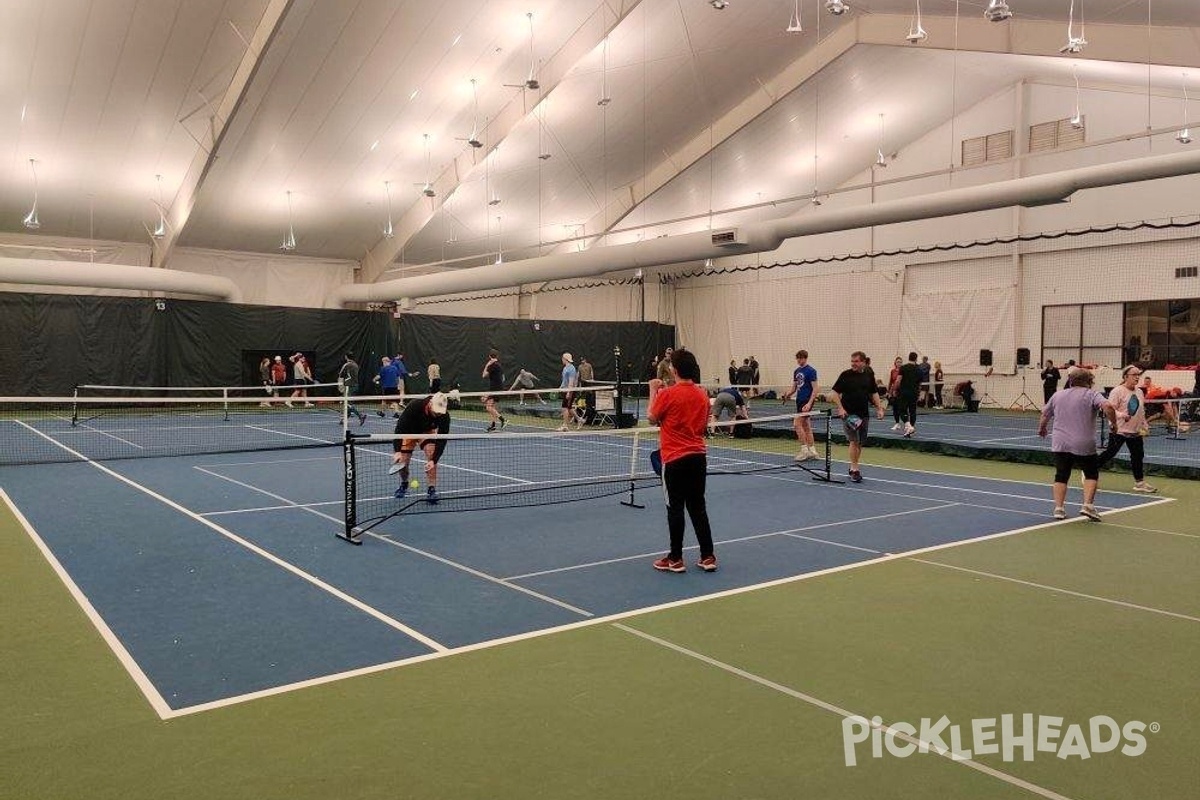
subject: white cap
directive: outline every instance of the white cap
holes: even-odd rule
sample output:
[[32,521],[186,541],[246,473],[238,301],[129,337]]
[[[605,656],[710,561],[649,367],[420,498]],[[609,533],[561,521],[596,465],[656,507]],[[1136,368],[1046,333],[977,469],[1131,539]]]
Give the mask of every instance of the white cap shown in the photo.
[[562,356],[563,361],[567,363],[572,363],[573,361],[572,355],[568,352],[564,352]]
[[430,411],[435,415],[443,415],[447,413],[448,409],[448,399],[445,393],[438,392],[432,395],[430,399]]
[[282,360],[281,356],[278,356],[278,355],[274,357],[274,360],[278,362],[281,362]]

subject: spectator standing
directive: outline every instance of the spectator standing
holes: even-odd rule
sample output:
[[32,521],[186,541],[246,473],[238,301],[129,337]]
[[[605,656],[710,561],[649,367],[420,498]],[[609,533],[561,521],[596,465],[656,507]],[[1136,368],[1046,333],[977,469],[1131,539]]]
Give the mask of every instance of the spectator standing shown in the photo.
[[685,527],[685,511],[690,518],[699,546],[698,568],[706,572],[716,571],[717,565],[705,500],[707,463],[704,436],[709,415],[709,403],[705,391],[697,384],[702,378],[695,355],[687,351],[679,351],[667,362],[673,374],[671,384],[663,388],[656,386],[650,400],[649,421],[660,428],[661,476],[666,496],[670,547],[668,554],[652,563],[658,571],[678,573],[687,572],[682,552]]
[[430,359],[426,372],[431,394],[440,392],[442,382],[441,378],[440,367],[436,359]]
[[837,416],[843,420],[849,446],[849,477],[852,482],[859,483],[863,480],[859,465],[862,450],[867,441],[868,429],[869,406],[873,404],[877,412],[877,418],[882,420],[884,416],[884,406],[880,397],[873,372],[868,372],[865,353],[856,350],[851,356],[850,369],[842,371],[829,393],[835,406]]
[[753,372],[750,363],[750,359],[744,358],[742,364],[737,371],[735,384],[744,395],[749,395],[753,384]]
[[[269,356],[265,356],[260,360],[259,367],[259,373],[261,382],[265,392],[268,397],[272,396],[271,359]],[[270,403],[264,400],[259,403],[259,407],[270,407]]]
[[273,388],[272,397],[279,398],[279,387],[287,384],[287,369],[282,360],[282,356],[276,355],[271,365],[271,383]]
[[751,396],[754,397],[758,395],[761,375],[760,374],[760,366],[755,356],[752,355],[749,360],[751,375]]
[[1045,363],[1040,375],[1042,381],[1044,398],[1043,405],[1049,402],[1050,399],[1057,390],[1058,384],[1062,377],[1060,372],[1051,359],[1046,359]]
[[[734,359],[729,362],[728,373],[729,384],[736,386],[738,375],[738,368]],[[1198,369],[1198,385],[1200,385],[1200,369]]]
[[889,373],[887,388],[887,396],[892,409],[894,423],[891,431],[899,432],[903,430],[905,419],[898,395],[900,374],[900,368],[903,363],[902,357],[897,356]]
[[[922,356],[918,368],[920,378],[918,406],[926,407],[931,406],[932,391],[931,380],[932,367],[927,356]],[[909,422],[915,425],[915,418]]]
[[1145,398],[1137,384],[1141,369],[1134,363],[1123,368],[1122,383],[1111,390],[1108,401],[1114,406],[1117,424],[1111,431],[1106,449],[1099,455],[1098,465],[1101,469],[1118,454],[1122,447],[1128,447],[1131,468],[1135,481],[1133,490],[1152,494],[1157,490],[1144,480],[1144,438],[1148,425],[1146,418]]
[[307,386],[313,383],[312,373],[305,356],[301,353],[297,352],[290,357],[293,367],[293,382],[294,388],[289,400],[284,402],[286,406],[293,407],[291,400],[298,399],[303,400],[303,407],[313,407],[313,403],[309,402]]
[[818,458],[812,428],[807,413],[811,411],[816,396],[818,375],[816,370],[808,362],[808,352],[802,348],[795,355],[797,365],[793,373],[793,383],[791,389],[781,397],[784,402],[791,397],[795,397],[797,415],[793,424],[800,447],[799,451],[795,458],[796,461],[804,461]]
[[581,359],[578,369],[578,378],[579,386],[585,390],[581,393],[585,402],[584,423],[590,425],[594,421],[596,413],[596,393],[593,385],[595,380],[594,367],[585,355]]
[[943,399],[944,373],[942,367],[941,362],[935,360],[933,364],[934,407],[939,410],[943,408]]
[[578,369],[574,366],[572,355],[566,352],[560,357],[563,365],[561,376],[560,389],[562,396],[561,404],[562,424],[557,430],[561,431],[569,431],[569,423],[572,419],[575,390],[578,386]]
[[1100,516],[1094,505],[1098,484],[1099,470],[1095,431],[1095,414],[1098,409],[1106,416],[1111,428],[1116,429],[1116,415],[1112,404],[1092,388],[1094,378],[1090,371],[1078,369],[1069,380],[1070,386],[1054,394],[1041,412],[1038,435],[1045,438],[1052,425],[1052,450],[1056,468],[1053,485],[1054,519],[1066,519],[1065,504],[1068,483],[1072,469],[1078,465],[1083,474],[1083,501],[1080,514],[1093,521],[1100,521]]

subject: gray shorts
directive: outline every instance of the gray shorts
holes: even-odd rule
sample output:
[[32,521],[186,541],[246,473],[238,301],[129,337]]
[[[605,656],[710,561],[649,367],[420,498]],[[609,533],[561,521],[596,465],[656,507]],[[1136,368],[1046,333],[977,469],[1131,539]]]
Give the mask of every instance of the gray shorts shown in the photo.
[[860,425],[856,428],[844,423],[845,431],[849,442],[855,442],[865,446],[867,441],[869,425],[869,416],[862,416]]
[[711,408],[711,414],[718,420],[722,418],[722,413],[728,410],[729,418],[736,418],[737,404],[735,398],[725,392],[720,392],[716,396],[713,404]]

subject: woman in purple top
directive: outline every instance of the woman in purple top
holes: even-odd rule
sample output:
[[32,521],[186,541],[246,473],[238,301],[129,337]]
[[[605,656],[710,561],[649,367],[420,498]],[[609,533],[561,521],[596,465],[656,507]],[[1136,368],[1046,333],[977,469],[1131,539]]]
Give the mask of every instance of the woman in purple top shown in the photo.
[[1098,488],[1099,460],[1096,445],[1095,414],[1098,409],[1105,415],[1111,428],[1115,428],[1117,423],[1114,408],[1102,395],[1093,389],[1093,374],[1089,371],[1080,369],[1071,376],[1070,387],[1056,392],[1044,406],[1040,420],[1038,435],[1045,438],[1052,425],[1052,449],[1056,471],[1053,485],[1054,519],[1066,519],[1065,503],[1069,478],[1073,467],[1078,466],[1083,474],[1083,502],[1080,514],[1093,521],[1100,521],[1100,516],[1093,503]]

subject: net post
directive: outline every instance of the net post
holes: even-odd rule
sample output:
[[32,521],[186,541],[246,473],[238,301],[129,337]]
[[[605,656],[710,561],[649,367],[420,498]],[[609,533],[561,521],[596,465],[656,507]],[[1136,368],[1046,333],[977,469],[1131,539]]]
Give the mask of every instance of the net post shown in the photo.
[[832,409],[826,409],[822,412],[825,422],[825,440],[823,464],[824,470],[820,473],[813,472],[812,479],[828,483],[843,483],[843,481],[832,478],[832,468],[831,439],[833,413]]
[[635,430],[633,436],[633,444],[631,451],[628,499],[621,501],[621,505],[633,508],[641,509],[645,508],[644,504],[636,503],[636,486],[637,464],[641,431]]
[[229,395],[229,388],[222,388],[221,393],[222,391],[223,421],[228,422],[230,418]]
[[79,387],[77,384],[73,391],[72,411],[71,418],[71,426],[75,428],[78,424],[78,409]]
[[362,545],[362,534],[356,530],[357,526],[356,458],[356,454],[353,435],[348,432],[344,436],[343,447],[344,508],[344,529],[336,534],[341,539],[355,545]]
[[[621,354],[621,349],[618,344],[613,347],[615,379],[615,387],[613,396],[614,418],[614,427],[620,428],[623,413],[622,382],[622,378],[620,362]],[[636,449],[636,434],[635,436],[635,451]],[[631,498],[632,496],[632,486],[631,488]]]

